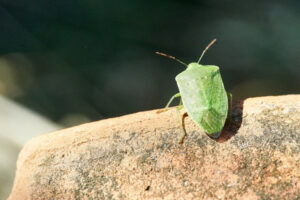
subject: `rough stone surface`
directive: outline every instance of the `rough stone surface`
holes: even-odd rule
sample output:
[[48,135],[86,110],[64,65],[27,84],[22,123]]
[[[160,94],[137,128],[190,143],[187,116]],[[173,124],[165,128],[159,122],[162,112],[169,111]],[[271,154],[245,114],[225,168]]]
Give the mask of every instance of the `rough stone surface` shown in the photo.
[[28,142],[21,152],[18,159],[16,176],[13,188],[9,200],[28,199],[174,199],[300,199],[300,95],[283,96],[251,98],[235,104],[233,112],[233,121],[227,123],[219,139],[215,140],[210,138],[191,121],[188,116],[184,118],[183,122],[188,135],[182,145],[178,143],[180,129],[175,109],[171,108],[164,112],[148,111],[86,124],[79,126],[54,132],[37,137]]

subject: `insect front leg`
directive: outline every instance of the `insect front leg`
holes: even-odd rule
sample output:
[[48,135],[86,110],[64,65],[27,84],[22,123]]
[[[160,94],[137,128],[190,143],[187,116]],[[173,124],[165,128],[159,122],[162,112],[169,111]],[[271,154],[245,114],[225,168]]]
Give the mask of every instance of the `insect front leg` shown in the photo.
[[[180,93],[175,93],[177,94],[174,94],[168,102],[164,109],[161,109],[156,112],[159,113],[165,112],[175,98],[181,97]],[[181,102],[180,105],[182,105],[181,99],[180,101]]]
[[175,93],[177,94],[173,95],[167,104],[165,108],[168,108],[169,106],[175,98],[181,97],[181,94],[179,93]]

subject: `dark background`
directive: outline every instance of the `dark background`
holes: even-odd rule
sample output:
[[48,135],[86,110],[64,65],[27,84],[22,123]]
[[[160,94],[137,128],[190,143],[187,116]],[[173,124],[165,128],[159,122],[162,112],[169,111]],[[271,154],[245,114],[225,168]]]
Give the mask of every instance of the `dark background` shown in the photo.
[[219,40],[207,53],[202,60],[201,64],[214,64],[219,66],[226,89],[233,93],[234,99],[241,99],[254,96],[300,93],[300,20],[300,1],[252,1],[248,0],[242,1],[185,1],[181,0],[149,1],[124,1],[104,0],[66,1],[0,0],[0,93],[61,124],[70,125],[146,110],[160,108],[164,106],[177,89],[174,77],[185,69],[181,64],[154,54],[157,50],[171,54],[188,63],[197,60],[205,47],[214,37]]

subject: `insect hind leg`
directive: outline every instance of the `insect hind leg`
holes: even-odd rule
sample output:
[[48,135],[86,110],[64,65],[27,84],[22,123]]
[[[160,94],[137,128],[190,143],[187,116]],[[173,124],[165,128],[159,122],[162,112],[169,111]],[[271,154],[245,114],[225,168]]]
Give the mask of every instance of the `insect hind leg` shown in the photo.
[[239,124],[235,122],[232,118],[232,94],[233,93],[227,92],[228,98],[228,118],[229,122],[233,124],[237,125]]
[[228,117],[230,121],[232,121],[231,116],[232,118],[232,93],[228,92],[227,91],[228,101]]
[[[182,144],[186,135],[186,132],[183,125],[184,115],[181,117],[180,112],[180,110],[184,108],[182,101],[182,98],[180,98],[179,104],[177,108],[176,109],[177,114],[178,118],[180,124],[181,134],[179,142],[179,144]],[[179,95],[181,94],[179,93],[178,93]]]
[[180,102],[179,106],[176,108],[176,110],[178,118],[179,124],[180,124],[181,134],[179,141],[179,144],[182,144],[186,135],[186,132],[184,128],[183,123],[184,116],[181,116],[180,112],[179,112],[183,107],[182,103],[181,105],[182,102]]

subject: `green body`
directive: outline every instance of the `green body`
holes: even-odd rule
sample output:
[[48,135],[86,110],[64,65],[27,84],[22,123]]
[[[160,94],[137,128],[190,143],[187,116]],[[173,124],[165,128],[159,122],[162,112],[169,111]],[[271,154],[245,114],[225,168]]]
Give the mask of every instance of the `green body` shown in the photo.
[[186,70],[176,76],[176,80],[182,100],[183,105],[188,114],[194,122],[202,128],[206,133],[211,134],[219,132],[223,127],[225,123],[227,117],[228,107],[228,101],[227,94],[224,87],[219,70],[219,67],[212,65],[201,65],[197,63],[190,63]]

